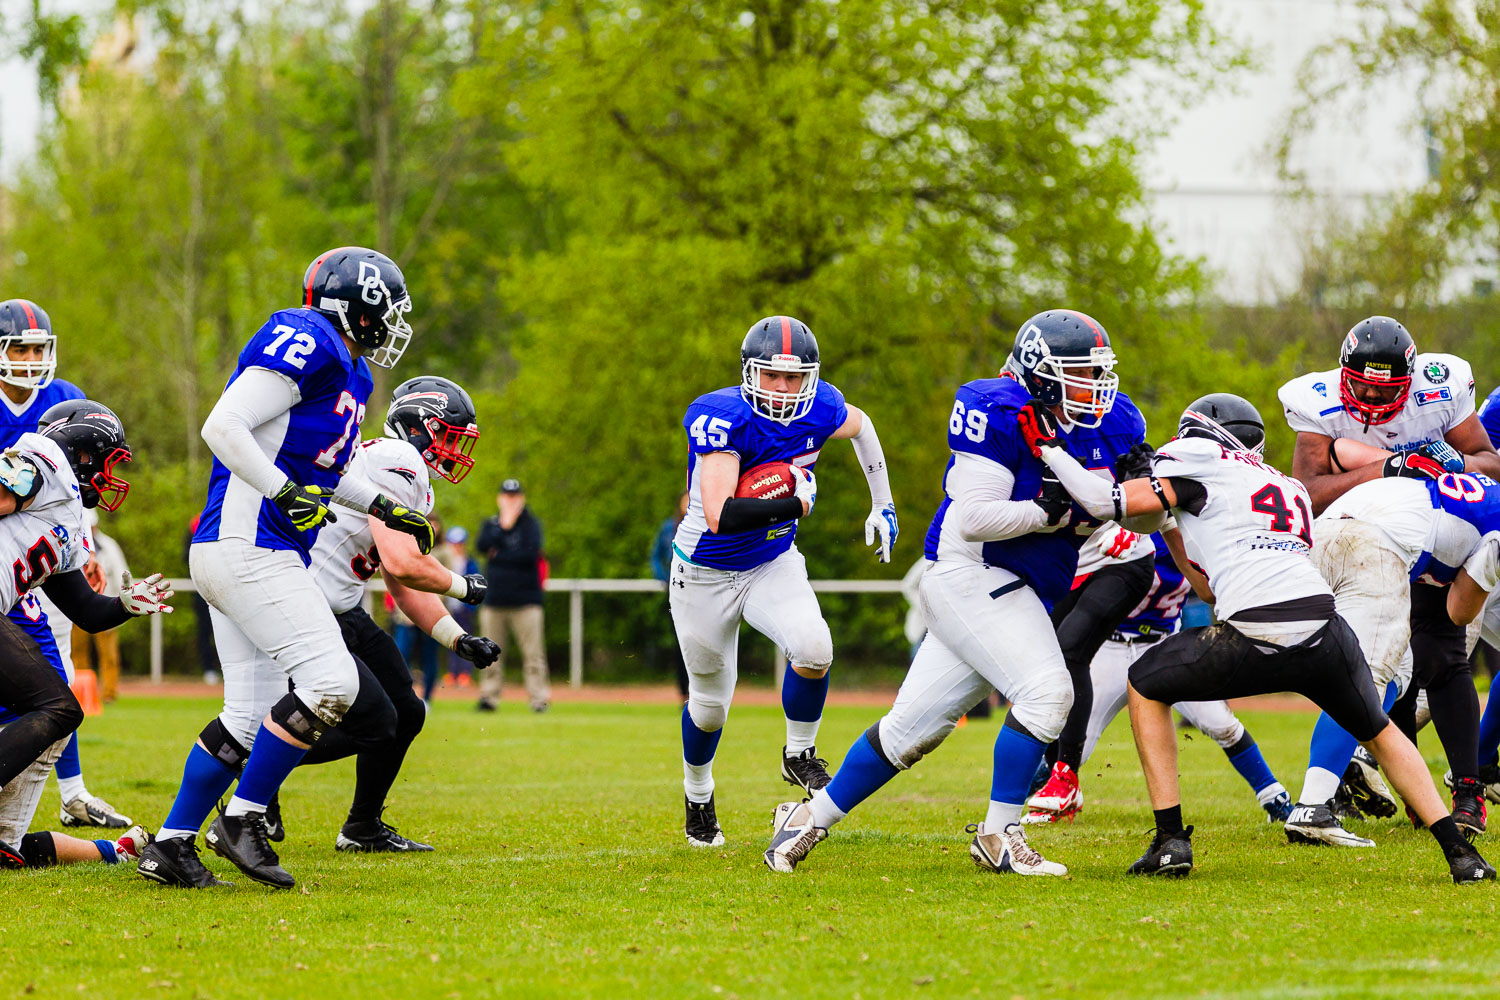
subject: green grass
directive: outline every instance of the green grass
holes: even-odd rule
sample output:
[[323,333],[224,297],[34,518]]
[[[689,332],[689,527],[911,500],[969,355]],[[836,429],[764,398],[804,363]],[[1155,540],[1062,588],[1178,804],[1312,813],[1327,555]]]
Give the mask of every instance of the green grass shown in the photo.
[[[349,762],[297,772],[282,795],[289,833],[282,855],[300,887],[280,894],[248,882],[217,858],[207,859],[235,888],[185,893],[147,883],[125,868],[90,864],[0,877],[0,995],[143,997],[583,996],[822,997],[1327,996],[1494,995],[1500,889],[1452,886],[1431,838],[1393,820],[1361,826],[1380,843],[1374,851],[1291,848],[1262,815],[1219,749],[1201,736],[1181,741],[1187,819],[1196,825],[1197,871],[1180,883],[1127,880],[1122,869],[1144,848],[1151,820],[1125,722],[1117,722],[1084,774],[1087,806],[1079,823],[1036,833],[1033,843],[1071,869],[1068,879],[1023,879],[982,873],[968,861],[963,824],[982,818],[996,719],[972,723],[854,814],[790,877],[770,875],[761,862],[773,804],[790,796],[775,771],[783,734],[778,710],[746,707],[733,711],[718,761],[719,810],[730,844],[712,852],[689,851],[682,840],[677,711],[669,706],[561,703],[540,717],[508,704],[498,716],[478,716],[464,703],[439,703],[393,795],[389,819],[441,851],[420,857],[347,857],[331,850],[353,780]],[[84,724],[81,749],[91,789],[154,826],[166,815],[189,740],[218,706],[208,701],[131,699]],[[1265,713],[1245,716],[1281,779],[1297,791],[1312,715]],[[834,761],[880,710],[836,708],[825,721],[822,743]],[[55,785],[42,801],[38,829],[57,816]],[[1436,767],[1439,753],[1430,737],[1423,749]]]

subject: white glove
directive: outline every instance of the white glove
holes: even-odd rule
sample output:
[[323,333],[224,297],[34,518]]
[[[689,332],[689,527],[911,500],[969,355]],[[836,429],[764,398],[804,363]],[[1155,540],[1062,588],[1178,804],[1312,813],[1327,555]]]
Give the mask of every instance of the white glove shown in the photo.
[[886,563],[890,561],[891,551],[899,532],[895,508],[893,503],[874,505],[870,514],[865,521],[865,531],[866,545],[876,544],[879,562]]
[[1483,536],[1478,545],[1465,563],[1463,567],[1472,579],[1486,592],[1492,592],[1500,582],[1500,531],[1490,531]]
[[793,465],[792,470],[796,483],[794,496],[805,503],[807,508],[804,516],[811,513],[816,499],[816,481],[812,472],[799,466]]
[[127,612],[133,616],[140,616],[161,613],[171,613],[174,609],[165,602],[173,596],[174,592],[160,573],[153,574],[138,582],[133,582],[131,574],[126,570],[122,575],[122,587],[119,599]]

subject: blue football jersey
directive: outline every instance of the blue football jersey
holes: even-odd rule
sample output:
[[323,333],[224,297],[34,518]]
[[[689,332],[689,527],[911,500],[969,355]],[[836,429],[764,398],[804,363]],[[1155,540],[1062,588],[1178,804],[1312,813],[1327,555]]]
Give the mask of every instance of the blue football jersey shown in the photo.
[[1449,473],[1436,480],[1423,480],[1439,517],[1450,519],[1449,524],[1438,526],[1433,535],[1443,540],[1448,551],[1440,554],[1425,550],[1411,569],[1411,579],[1442,585],[1453,582],[1459,568],[1483,535],[1491,531],[1500,530],[1500,484],[1486,475],[1471,473],[1453,474]]
[[[353,357],[342,339],[327,320],[308,308],[276,311],[242,350],[228,387],[249,367],[265,368],[289,377],[300,389],[300,399],[284,416],[255,429],[255,438],[277,467],[298,485],[335,487],[360,440],[359,427],[374,383],[365,359]],[[192,541],[212,541],[224,537],[244,538],[261,548],[297,551],[306,564],[318,530],[296,531],[289,518],[271,501],[232,474],[216,457],[211,470],[207,502]]]
[[0,392],[0,448],[7,448],[14,444],[22,434],[36,431],[43,413],[59,402],[86,398],[84,393],[76,386],[68,382],[54,379],[50,384],[34,392],[25,403],[18,406]]
[[[958,388],[948,424],[948,442],[951,452],[969,454],[1001,464],[1016,476],[1011,499],[1024,500],[1040,496],[1044,464],[1032,455],[1021,434],[1016,415],[1031,397],[1023,385],[1013,378],[1006,376],[972,381]],[[1007,569],[1027,583],[1049,608],[1069,592],[1077,565],[1078,551],[1099,523],[1075,504],[1070,526],[1054,532],[1038,532],[982,544],[983,563]],[[1085,467],[1113,481],[1116,459],[1145,438],[1145,420],[1127,395],[1120,393],[1098,428],[1074,426],[1060,434],[1061,445]],[[930,524],[923,551],[929,560],[937,560],[944,522],[952,500],[946,495]],[[944,475],[944,489],[955,460],[951,457]]]
[[739,386],[728,387],[699,397],[689,406],[683,419],[688,443],[689,508],[674,537],[674,547],[682,558],[701,566],[726,570],[746,570],[770,561],[791,548],[798,526],[795,520],[760,529],[723,535],[708,530],[699,485],[700,457],[713,452],[729,452],[738,456],[742,475],[758,465],[784,461],[812,471],[824,442],[848,419],[848,407],[841,392],[830,383],[820,380],[809,413],[785,426],[762,415],[743,397]]
[[1116,631],[1125,635],[1169,634],[1176,631],[1181,618],[1183,605],[1190,593],[1191,587],[1177,566],[1160,534],[1151,536],[1156,548],[1155,577],[1148,594]]
[[1478,413],[1479,418],[1488,435],[1493,446],[1500,448],[1500,387],[1496,387],[1486,398],[1479,408]]

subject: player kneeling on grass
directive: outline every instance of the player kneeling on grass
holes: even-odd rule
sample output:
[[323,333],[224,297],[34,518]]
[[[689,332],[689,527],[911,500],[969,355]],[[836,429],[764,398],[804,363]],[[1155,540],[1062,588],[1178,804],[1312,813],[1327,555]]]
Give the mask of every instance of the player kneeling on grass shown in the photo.
[[1387,718],[1355,633],[1335,609],[1334,595],[1309,558],[1313,540],[1310,507],[1305,487],[1263,462],[1264,423],[1254,406],[1240,397],[1218,392],[1194,401],[1179,421],[1178,437],[1157,451],[1150,476],[1120,484],[1106,484],[1085,469],[1041,427],[1027,434],[1076,501],[1097,517],[1176,514],[1190,564],[1183,569],[1206,600],[1215,599],[1219,624],[1186,629],[1156,645],[1129,669],[1129,699],[1132,725],[1157,823],[1148,851],[1127,869],[1133,874],[1186,875],[1192,868],[1191,828],[1183,825],[1178,785],[1176,739],[1170,709],[1174,701],[1230,698],[1282,691],[1302,693],[1369,749],[1436,838],[1457,884],[1496,878],[1494,869],[1469,845],[1445,809],[1419,752]]
[[88,400],[72,400],[55,405],[43,415],[40,432],[24,434],[0,456],[0,558],[13,563],[15,573],[0,574],[0,604],[9,610],[0,621],[0,705],[0,813],[0,867],[38,867],[58,863],[135,858],[150,837],[139,825],[117,841],[89,841],[53,833],[27,833],[49,772],[84,715],[66,682],[65,669],[45,615],[31,590],[40,588],[79,626],[92,633],[117,627],[133,617],[171,611],[164,602],[173,595],[158,573],[136,584],[126,575],[120,597],[108,598],[94,592],[81,570],[90,557],[84,519],[85,508],[117,509],[128,491],[128,483],[114,474],[114,467],[131,459],[122,424],[108,408]]
[[1028,844],[1019,820],[1030,780],[1042,760],[1046,743],[1059,737],[1073,697],[1072,685],[1047,609],[1067,595],[1084,536],[1067,529],[1073,504],[1023,439],[1017,414],[1041,413],[1050,425],[1062,419],[1061,446],[1110,473],[1119,458],[1144,440],[1145,422],[1130,399],[1117,393],[1115,357],[1103,328],[1088,315],[1055,309],[1029,319],[1019,331],[1004,373],[959,386],[948,423],[949,460],[943,484],[946,495],[928,531],[920,598],[928,629],[890,711],[852,745],[832,782],[806,803],[786,802],[776,808],[772,841],[763,858],[774,871],[789,873],[847,812],[940,745],[966,711],[998,688],[1012,704],[996,740],[989,805],[983,822],[972,826],[971,859],[985,870],[1026,875],[1065,875],[1066,867],[1044,858]]

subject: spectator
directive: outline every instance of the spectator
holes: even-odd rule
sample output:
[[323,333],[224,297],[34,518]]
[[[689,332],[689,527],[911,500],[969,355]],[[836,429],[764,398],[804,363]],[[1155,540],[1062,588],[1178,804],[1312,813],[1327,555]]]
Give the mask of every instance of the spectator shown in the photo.
[[[550,688],[544,644],[542,592],[543,537],[540,522],[528,508],[521,483],[515,478],[504,479],[497,497],[498,516],[487,519],[481,527],[477,547],[487,558],[486,575],[489,588],[480,612],[481,632],[506,647],[505,633],[508,628],[521,652],[524,679],[532,711],[545,712],[550,704]],[[478,708],[483,711],[495,711],[501,695],[504,656],[484,674]]]
[[[685,489],[679,496],[675,513],[663,521],[653,544],[651,555],[651,565],[653,576],[665,586],[668,580],[672,555],[672,546],[677,528],[687,513],[689,494]],[[688,698],[688,676],[679,646],[673,634],[669,614],[664,617],[667,624],[668,641],[664,644],[653,641],[651,652],[653,663],[659,663],[659,657],[664,653],[674,664],[678,688],[684,700]]]
[[[192,594],[192,603],[195,619],[195,642],[204,682],[208,684],[217,684],[221,681],[220,664],[213,635],[209,606],[195,588]],[[187,565],[188,551],[199,524],[200,515],[194,515],[189,525],[183,548],[183,566]]]
[[[480,569],[467,552],[468,533],[466,529],[455,526],[446,533],[444,546],[437,556],[451,571],[463,576],[479,573]],[[472,683],[472,664],[445,648],[446,672],[449,682],[465,688]],[[474,632],[477,614],[475,608],[455,598],[447,597],[443,600],[449,612],[466,632]]]
[[[91,634],[74,625],[72,637],[72,652],[76,669],[94,669],[98,677],[101,699],[105,702],[115,702],[120,672],[120,661],[117,628]],[[122,549],[116,541],[99,530],[97,512],[92,509],[86,511],[86,520],[91,529],[96,557],[84,566],[85,576],[95,591],[109,597],[119,597],[123,573],[128,572],[128,566]]]

